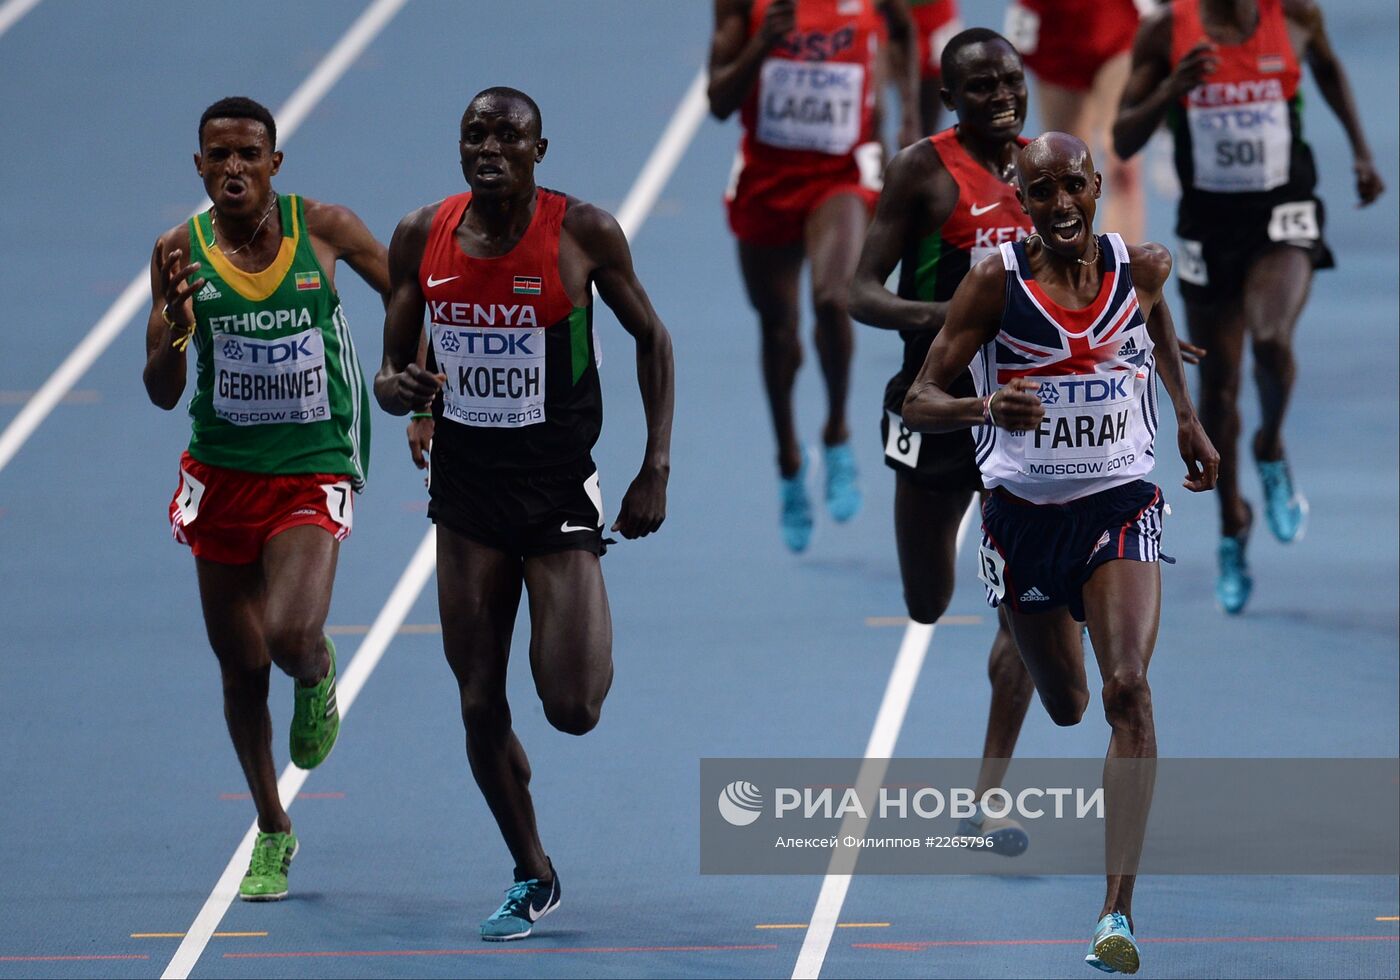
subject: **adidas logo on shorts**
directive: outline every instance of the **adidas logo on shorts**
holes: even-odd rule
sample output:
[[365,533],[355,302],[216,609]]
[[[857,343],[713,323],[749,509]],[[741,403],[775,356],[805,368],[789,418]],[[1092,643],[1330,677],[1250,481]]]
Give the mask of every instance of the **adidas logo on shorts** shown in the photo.
[[203,301],[211,300],[221,298],[222,294],[214,285],[212,282],[206,282],[202,289],[196,294],[196,299]]
[[1048,596],[1044,595],[1037,587],[1032,587],[1019,597],[1019,601],[1023,603],[1048,601]]

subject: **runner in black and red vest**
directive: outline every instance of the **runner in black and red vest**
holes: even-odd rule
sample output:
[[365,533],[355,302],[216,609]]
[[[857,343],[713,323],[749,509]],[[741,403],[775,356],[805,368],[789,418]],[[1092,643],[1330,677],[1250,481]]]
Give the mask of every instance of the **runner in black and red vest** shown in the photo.
[[[895,472],[895,532],[907,611],[915,622],[934,623],[945,613],[953,592],[957,530],[974,494],[983,489],[968,431],[931,435],[909,431],[901,417],[903,400],[943,322],[951,296],[974,263],[995,252],[999,244],[1024,238],[1032,228],[1012,185],[1015,156],[1026,114],[1026,88],[1021,59],[1012,45],[992,30],[974,27],[951,38],[942,53],[943,100],[956,116],[956,125],[900,151],[891,162],[853,282],[851,308],[855,318],[876,327],[899,331],[904,341],[903,365],[887,385],[881,431],[886,461]],[[1001,617],[987,666],[993,689],[977,796],[1001,784],[1032,695],[1032,683]],[[1014,820],[977,816],[964,831],[993,837],[995,852],[1013,857],[1027,847],[1027,836]],[[901,267],[897,296],[883,286],[897,262]],[[972,395],[973,381],[965,371],[955,384],[959,394]]]
[[1182,194],[1177,221],[1179,244],[1176,266],[1193,341],[1212,351],[1201,367],[1201,419],[1222,457],[1219,488],[1221,518],[1216,599],[1226,613],[1241,613],[1253,590],[1245,553],[1254,514],[1239,489],[1236,449],[1240,426],[1237,402],[1245,337],[1251,341],[1262,421],[1251,442],[1264,493],[1267,523],[1277,540],[1287,543],[1302,535],[1308,510],[1285,459],[1281,428],[1296,374],[1292,336],[1309,291],[1313,270],[1335,264],[1323,238],[1325,210],[1315,194],[1316,174],[1312,152],[1301,133],[1301,61],[1307,59],[1323,96],[1345,128],[1352,149],[1358,199],[1365,207],[1383,192],[1342,65],[1327,37],[1320,8],[1311,0],[1177,0],[1143,22],[1135,43],[1132,71],[1113,132],[1117,150],[1124,158],[1137,153],[1164,119],[1173,133]]
[[[460,123],[460,158],[470,191],[421,208],[402,219],[390,244],[391,293],[385,325],[385,358],[375,382],[376,399],[391,414],[433,411],[435,430],[431,455],[429,517],[436,523],[438,592],[445,654],[459,685],[470,766],[515,861],[515,881],[498,911],[481,924],[484,941],[521,939],[560,901],[559,879],[539,840],[529,787],[530,765],[513,729],[505,685],[511,638],[523,586],[529,594],[531,622],[530,664],[546,718],[559,730],[579,736],[594,728],[613,678],[611,618],[599,558],[603,548],[603,500],[591,450],[601,430],[602,408],[592,329],[593,286],[636,342],[638,379],[648,427],[643,465],[624,496],[612,529],[631,539],[657,530],[665,516],[673,399],[671,340],[633,271],[627,240],[613,217],[595,206],[536,185],[533,171],[548,149],[535,100],[512,88],[489,88],[472,99]],[[425,312],[436,374],[419,365]]]

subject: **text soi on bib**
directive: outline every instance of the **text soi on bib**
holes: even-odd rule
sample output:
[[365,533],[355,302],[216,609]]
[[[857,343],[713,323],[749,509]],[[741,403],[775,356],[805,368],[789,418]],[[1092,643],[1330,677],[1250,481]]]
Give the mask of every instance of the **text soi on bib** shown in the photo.
[[216,333],[211,337],[215,378],[213,405],[216,416],[235,425],[319,422],[330,418],[323,334],[313,328],[298,333],[270,340]]
[[864,92],[865,66],[857,64],[828,62],[800,62],[783,59],[769,59],[763,63],[760,80],[757,135],[761,142],[775,147],[840,155],[850,153],[860,137]]
[[1188,95],[1187,116],[1191,132],[1195,186],[1201,190],[1232,193],[1266,191],[1288,183],[1292,137],[1289,110],[1279,78],[1234,82],[1212,83],[1199,86]]

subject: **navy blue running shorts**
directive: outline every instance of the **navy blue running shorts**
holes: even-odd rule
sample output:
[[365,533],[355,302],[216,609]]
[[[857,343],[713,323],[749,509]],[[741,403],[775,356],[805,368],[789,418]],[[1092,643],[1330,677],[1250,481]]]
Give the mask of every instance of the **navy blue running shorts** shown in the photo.
[[1164,499],[1158,486],[1139,480],[1061,504],[1035,505],[995,489],[982,500],[983,536],[979,556],[979,576],[985,585],[989,604],[995,608],[1005,601],[1013,612],[1035,614],[1067,606],[1075,621],[1085,621],[1082,588],[1099,565],[1117,559],[1151,562],[1159,561]]

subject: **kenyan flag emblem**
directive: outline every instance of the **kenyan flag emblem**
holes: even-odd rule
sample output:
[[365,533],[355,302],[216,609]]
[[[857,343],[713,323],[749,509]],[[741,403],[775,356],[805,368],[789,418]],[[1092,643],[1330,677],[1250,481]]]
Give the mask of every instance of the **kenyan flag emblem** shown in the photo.
[[296,273],[294,277],[296,291],[312,291],[321,289],[321,279],[319,271],[306,272]]
[[542,277],[515,276],[513,280],[513,293],[539,296],[542,291]]

